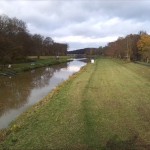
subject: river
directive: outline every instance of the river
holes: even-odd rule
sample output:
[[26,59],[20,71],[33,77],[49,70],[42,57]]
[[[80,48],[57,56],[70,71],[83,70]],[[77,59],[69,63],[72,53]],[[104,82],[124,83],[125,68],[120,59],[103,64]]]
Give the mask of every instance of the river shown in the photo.
[[23,112],[46,96],[47,94],[57,86],[66,80],[72,75],[80,70],[81,68],[82,67],[86,65],[86,60],[84,59],[74,59],[73,61],[66,63],[58,65],[41,68],[18,74],[16,76],[10,77],[4,77],[0,76],[0,129],[7,128],[11,121],[15,119]]

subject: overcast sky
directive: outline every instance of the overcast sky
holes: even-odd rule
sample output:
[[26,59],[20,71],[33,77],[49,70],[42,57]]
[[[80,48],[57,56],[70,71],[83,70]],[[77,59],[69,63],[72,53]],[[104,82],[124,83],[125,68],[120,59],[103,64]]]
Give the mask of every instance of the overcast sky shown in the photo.
[[150,33],[150,0],[0,0],[0,14],[5,14],[11,17],[16,17],[26,22],[30,33],[37,33],[41,34],[45,36],[49,36],[57,42],[64,42],[69,44],[69,50],[87,47],[94,47],[105,46],[108,42],[116,40],[119,36],[124,36],[131,33],[137,33],[141,30],[148,31],[146,32]]

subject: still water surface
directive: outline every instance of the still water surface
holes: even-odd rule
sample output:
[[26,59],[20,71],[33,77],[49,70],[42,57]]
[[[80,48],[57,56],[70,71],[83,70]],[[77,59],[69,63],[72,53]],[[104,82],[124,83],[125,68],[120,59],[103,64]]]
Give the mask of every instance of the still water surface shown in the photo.
[[33,70],[19,74],[13,77],[0,77],[0,129],[8,127],[9,123],[13,120],[28,108],[33,105],[39,101],[44,97],[53,89],[58,85],[69,78],[72,74],[79,71],[81,67],[85,66],[86,65],[86,61],[85,59],[79,60],[80,59],[76,59],[72,61],[67,63],[48,67]]

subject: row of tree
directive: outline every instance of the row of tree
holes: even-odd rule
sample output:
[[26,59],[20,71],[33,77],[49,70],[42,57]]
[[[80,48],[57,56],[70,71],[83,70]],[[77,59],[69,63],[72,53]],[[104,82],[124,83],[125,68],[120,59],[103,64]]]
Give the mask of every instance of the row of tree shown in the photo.
[[140,31],[139,34],[132,34],[128,35],[125,37],[119,37],[116,41],[108,43],[108,45],[102,48],[103,52],[104,55],[114,57],[125,59],[128,59],[126,60],[131,61],[140,60],[149,62],[150,58],[150,34],[149,36],[146,32]]
[[28,30],[25,22],[16,18],[9,18],[9,17],[5,15],[1,15],[3,16],[0,16],[0,62],[2,63],[13,62],[20,59],[20,60],[24,60],[28,57],[26,56],[36,56],[39,58],[42,54],[42,56],[49,55],[66,55],[68,46],[66,43],[57,43],[50,37],[45,37],[39,34],[35,34],[33,36]]

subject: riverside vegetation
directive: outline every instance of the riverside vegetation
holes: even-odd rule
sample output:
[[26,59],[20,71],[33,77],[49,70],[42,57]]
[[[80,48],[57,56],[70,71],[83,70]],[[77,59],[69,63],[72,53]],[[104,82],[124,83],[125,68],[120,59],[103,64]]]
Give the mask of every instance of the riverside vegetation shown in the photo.
[[[18,63],[11,64],[11,68],[6,67],[6,66],[4,68],[3,65],[0,69],[0,75],[5,75],[7,76],[12,75],[16,73],[30,70],[42,67],[53,65],[64,63],[70,61],[69,58],[71,57],[67,56],[59,56],[59,58],[57,58],[54,56],[41,56],[40,59],[38,59],[34,56],[31,57],[31,55],[28,59],[28,62]],[[7,67],[8,66],[10,65],[7,65]]]
[[150,149],[150,79],[150,70],[149,66],[145,66],[140,64],[130,63],[114,59],[101,58],[96,60],[95,64],[88,64],[86,67],[82,68],[80,72],[74,75],[68,80],[58,87],[52,92],[37,104],[26,112],[21,115],[17,120],[13,122],[8,129],[1,131],[0,136],[1,143],[0,145],[0,149],[68,149],[113,149],[117,150],[126,149]]

